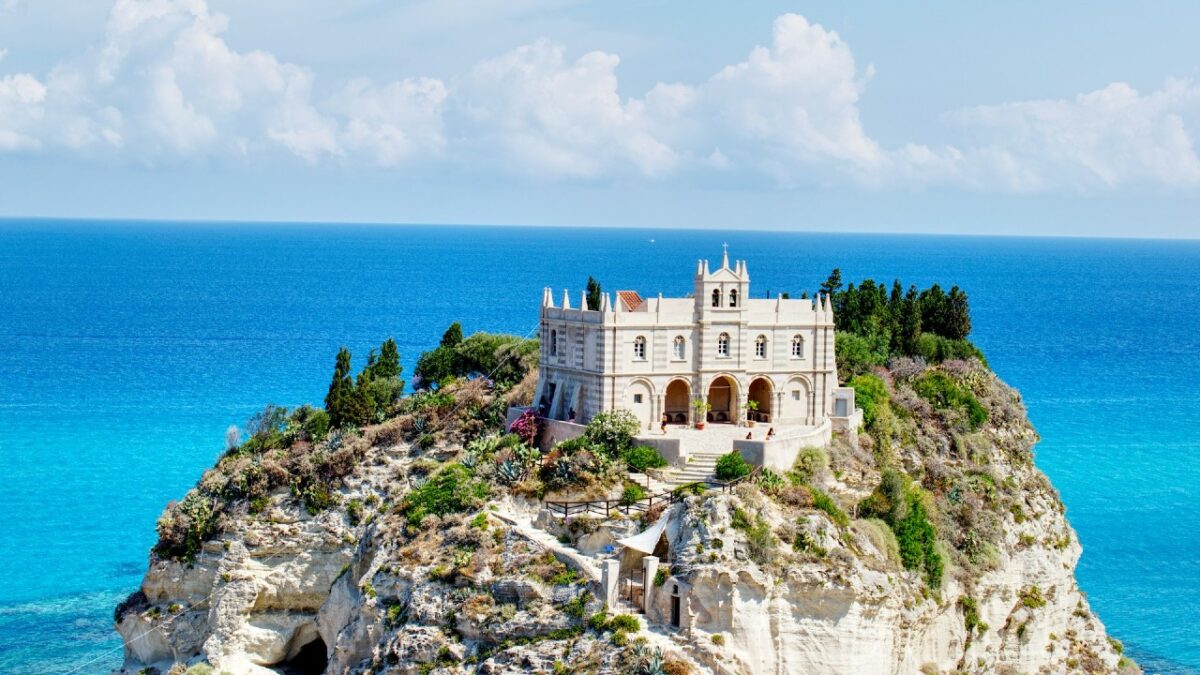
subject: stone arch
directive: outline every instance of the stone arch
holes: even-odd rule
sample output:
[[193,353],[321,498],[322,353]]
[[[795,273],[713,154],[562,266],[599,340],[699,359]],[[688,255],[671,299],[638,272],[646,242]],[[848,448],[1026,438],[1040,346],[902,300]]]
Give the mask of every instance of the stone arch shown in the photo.
[[706,400],[712,408],[708,412],[708,420],[714,422],[737,422],[737,414],[740,404],[740,392],[736,378],[728,374],[719,374],[711,379],[706,390]]
[[629,383],[626,388],[624,400],[624,407],[635,415],[639,421],[640,427],[644,429],[651,428],[653,421],[653,404],[655,391],[652,382],[643,378],[637,378]]
[[811,400],[813,388],[809,379],[802,375],[792,375],[784,385],[782,408],[780,412],[780,417],[788,419],[796,423],[812,424],[811,405]]
[[676,424],[684,424],[688,423],[691,398],[691,385],[685,378],[675,378],[668,383],[665,389],[664,404],[664,413],[668,415],[671,423]]
[[758,410],[748,412],[747,418],[757,421],[769,422],[774,419],[773,411],[774,385],[768,377],[758,376],[752,379],[748,388],[747,401],[756,401]]

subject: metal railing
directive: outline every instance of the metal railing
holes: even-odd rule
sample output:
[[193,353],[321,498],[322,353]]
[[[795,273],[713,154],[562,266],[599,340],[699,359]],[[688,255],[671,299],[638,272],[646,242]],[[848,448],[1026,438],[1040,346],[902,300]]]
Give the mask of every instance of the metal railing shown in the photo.
[[723,494],[730,494],[738,484],[755,478],[761,471],[761,467],[755,467],[749,474],[729,481],[711,480],[698,481],[678,486],[671,490],[647,496],[635,501],[629,502],[619,499],[569,501],[549,500],[542,502],[552,514],[568,519],[573,516],[594,515],[610,518],[615,513],[628,516],[634,513],[643,513],[649,511],[656,505],[669,506],[691,495],[701,494],[711,489],[720,489]]

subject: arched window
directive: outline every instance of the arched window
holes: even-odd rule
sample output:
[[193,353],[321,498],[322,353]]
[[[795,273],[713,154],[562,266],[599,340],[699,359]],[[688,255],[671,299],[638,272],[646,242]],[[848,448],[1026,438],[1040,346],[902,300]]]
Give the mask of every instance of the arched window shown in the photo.
[[714,289],[712,292],[712,307],[720,307],[721,294],[719,289]]
[[730,348],[730,336],[726,333],[721,333],[718,338],[717,345],[717,355],[720,357],[728,357]]
[[685,358],[685,353],[686,343],[683,336],[675,336],[673,343],[673,354],[675,359],[682,360]]
[[759,335],[755,341],[755,357],[759,359],[765,359],[767,355],[767,339],[765,335]]
[[791,354],[793,358],[803,358],[804,354],[804,337],[798,334],[792,338],[791,349]]
[[550,344],[549,348],[551,356],[556,356],[558,352],[557,330],[550,330]]
[[646,339],[642,336],[637,336],[634,341],[634,358],[638,360],[646,360]]
[[729,307],[737,307],[738,297],[738,293],[736,289],[731,289],[729,296]]

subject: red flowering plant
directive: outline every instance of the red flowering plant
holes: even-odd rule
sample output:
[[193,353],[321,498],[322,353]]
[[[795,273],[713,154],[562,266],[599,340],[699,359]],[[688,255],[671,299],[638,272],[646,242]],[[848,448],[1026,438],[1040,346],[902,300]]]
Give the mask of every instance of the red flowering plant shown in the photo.
[[511,424],[508,431],[518,436],[523,443],[531,446],[536,444],[536,440],[542,428],[542,418],[532,409],[526,411]]

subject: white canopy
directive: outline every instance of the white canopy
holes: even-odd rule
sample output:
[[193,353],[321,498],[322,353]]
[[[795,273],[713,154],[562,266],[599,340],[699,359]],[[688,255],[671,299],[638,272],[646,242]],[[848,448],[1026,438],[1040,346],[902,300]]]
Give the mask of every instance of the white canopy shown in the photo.
[[652,554],[661,536],[667,525],[668,519],[665,512],[656,523],[640,533],[630,537],[617,540],[619,545],[649,554]]

